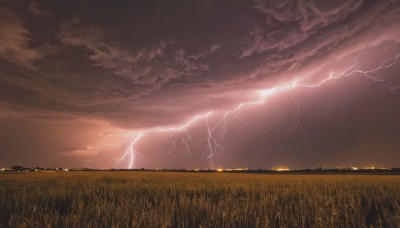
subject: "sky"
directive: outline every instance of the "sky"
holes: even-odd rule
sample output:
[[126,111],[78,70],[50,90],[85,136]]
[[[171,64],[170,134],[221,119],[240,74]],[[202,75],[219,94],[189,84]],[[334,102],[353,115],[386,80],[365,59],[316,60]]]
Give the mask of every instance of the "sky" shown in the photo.
[[296,168],[367,166],[400,168],[400,1],[312,1],[218,0],[186,1],[182,0],[110,1],[85,0],[81,1],[42,1],[0,0],[0,167],[19,165],[31,167],[150,168],[237,168],[268,169],[280,167]]

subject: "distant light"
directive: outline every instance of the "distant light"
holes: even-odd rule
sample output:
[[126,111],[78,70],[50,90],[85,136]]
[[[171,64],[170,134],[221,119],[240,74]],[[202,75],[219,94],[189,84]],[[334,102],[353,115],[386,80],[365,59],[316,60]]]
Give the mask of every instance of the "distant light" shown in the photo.
[[226,169],[223,171],[246,171],[249,169],[247,168],[234,168],[232,169],[231,167],[230,169]]
[[219,168],[215,170],[218,172],[223,172],[224,170],[225,169]]
[[290,171],[290,169],[288,168],[279,167],[279,168],[272,169],[275,171],[280,171],[278,172],[285,171]]

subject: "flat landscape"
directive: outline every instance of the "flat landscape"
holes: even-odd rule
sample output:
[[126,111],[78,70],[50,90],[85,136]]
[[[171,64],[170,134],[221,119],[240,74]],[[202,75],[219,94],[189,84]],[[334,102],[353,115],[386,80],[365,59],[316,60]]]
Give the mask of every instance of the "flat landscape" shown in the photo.
[[400,176],[392,175],[316,175],[225,173],[221,172],[211,173],[149,172],[116,172],[56,172],[0,174],[0,227],[181,227],[363,227],[367,226],[382,227],[398,227],[400,223]]

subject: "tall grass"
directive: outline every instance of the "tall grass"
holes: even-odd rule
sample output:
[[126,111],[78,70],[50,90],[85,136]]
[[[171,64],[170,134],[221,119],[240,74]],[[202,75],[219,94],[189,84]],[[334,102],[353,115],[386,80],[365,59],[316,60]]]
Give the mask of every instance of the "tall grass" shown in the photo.
[[390,227],[400,227],[400,176],[335,175],[273,175],[218,173],[174,173],[152,172],[62,172],[54,173],[0,174],[0,227],[201,227],[363,227],[367,226]]

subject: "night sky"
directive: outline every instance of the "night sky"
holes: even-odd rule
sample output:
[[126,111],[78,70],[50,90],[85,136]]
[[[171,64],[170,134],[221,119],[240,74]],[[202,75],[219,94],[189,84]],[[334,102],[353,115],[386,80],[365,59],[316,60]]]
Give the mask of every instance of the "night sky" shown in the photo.
[[271,168],[282,167],[295,168],[364,166],[400,167],[400,1],[317,1],[209,0],[77,1],[44,1],[0,0],[0,168],[15,165],[37,167],[148,168]]

